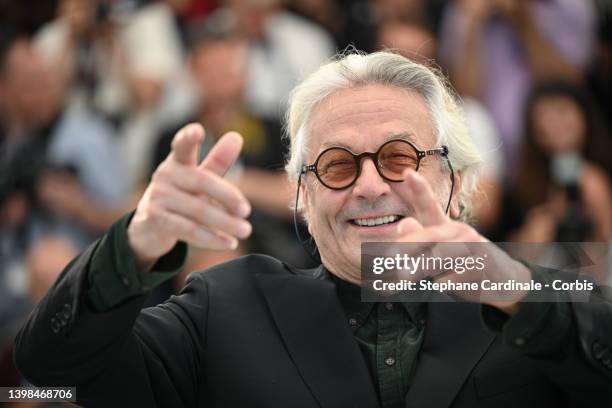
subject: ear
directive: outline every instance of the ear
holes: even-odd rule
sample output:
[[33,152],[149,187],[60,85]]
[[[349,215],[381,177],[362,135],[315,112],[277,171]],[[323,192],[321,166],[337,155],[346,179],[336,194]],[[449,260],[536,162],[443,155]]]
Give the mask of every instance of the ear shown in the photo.
[[462,174],[460,170],[454,171],[454,187],[449,210],[449,214],[452,219],[458,219],[460,212],[459,200],[459,196],[461,191],[462,183]]

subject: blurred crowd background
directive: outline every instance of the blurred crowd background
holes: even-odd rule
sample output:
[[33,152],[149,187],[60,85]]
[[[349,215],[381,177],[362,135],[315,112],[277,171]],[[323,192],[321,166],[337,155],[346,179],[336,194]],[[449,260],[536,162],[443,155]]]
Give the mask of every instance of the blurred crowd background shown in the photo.
[[[103,233],[116,219],[132,210],[156,166],[166,157],[175,131],[190,120],[203,123],[208,131],[201,155],[227,130],[240,131],[246,140],[240,161],[228,174],[253,204],[254,236],[233,252],[210,252],[191,249],[185,273],[250,252],[263,252],[300,266],[312,264],[293,233],[291,205],[296,189],[288,183],[282,167],[287,145],[283,138],[283,115],[289,92],[300,79],[347,46],[366,51],[390,49],[441,71],[459,94],[472,135],[483,155],[482,180],[472,221],[491,240],[534,242],[561,241],[609,241],[612,233],[612,0],[334,0],[0,0],[0,353],[0,386],[24,384],[12,366],[10,345],[16,330],[71,258]],[[186,274],[153,291],[147,305],[159,303],[182,286]]]

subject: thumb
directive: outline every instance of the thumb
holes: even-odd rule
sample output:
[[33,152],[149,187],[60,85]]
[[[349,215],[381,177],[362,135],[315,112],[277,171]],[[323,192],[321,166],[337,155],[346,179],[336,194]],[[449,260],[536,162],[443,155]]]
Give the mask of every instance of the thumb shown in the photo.
[[185,165],[197,165],[199,147],[205,135],[204,127],[197,123],[192,123],[187,125],[177,132],[172,141],[170,154],[173,160]]
[[397,233],[403,236],[407,235],[423,230],[424,228],[415,218],[411,217],[406,217],[399,222],[397,226]]

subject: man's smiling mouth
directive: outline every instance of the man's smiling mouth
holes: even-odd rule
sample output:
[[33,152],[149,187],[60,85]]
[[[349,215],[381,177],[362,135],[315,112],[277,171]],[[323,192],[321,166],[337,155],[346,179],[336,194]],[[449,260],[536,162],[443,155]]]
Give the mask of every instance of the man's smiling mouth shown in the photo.
[[399,215],[390,215],[386,216],[371,218],[359,218],[350,220],[349,222],[356,225],[363,227],[373,227],[382,225],[395,223],[399,221],[403,217]]

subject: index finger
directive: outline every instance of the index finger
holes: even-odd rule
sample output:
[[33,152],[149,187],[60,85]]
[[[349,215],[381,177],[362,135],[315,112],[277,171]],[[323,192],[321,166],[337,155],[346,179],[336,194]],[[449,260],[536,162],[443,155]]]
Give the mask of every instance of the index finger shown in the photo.
[[220,140],[215,144],[199,167],[207,169],[222,177],[237,159],[240,153],[243,143],[243,138],[238,132],[228,132],[222,136]]
[[436,198],[428,182],[420,175],[412,169],[408,169],[403,174],[404,182],[408,189],[398,189],[400,197],[407,202],[412,204],[417,219],[423,226],[438,225],[446,222],[446,216],[440,204]]

